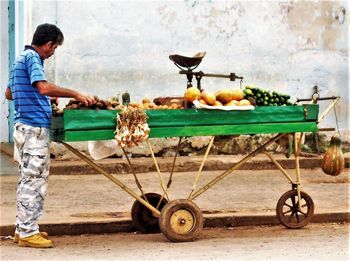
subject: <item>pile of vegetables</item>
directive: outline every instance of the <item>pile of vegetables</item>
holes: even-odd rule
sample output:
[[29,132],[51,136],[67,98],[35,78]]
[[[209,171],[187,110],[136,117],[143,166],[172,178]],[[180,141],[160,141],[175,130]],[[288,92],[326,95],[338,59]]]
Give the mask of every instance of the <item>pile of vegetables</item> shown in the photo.
[[118,106],[120,105],[118,101],[114,100],[109,101],[109,100],[104,99],[100,99],[98,96],[94,96],[96,103],[91,105],[87,106],[85,104],[74,99],[71,99],[66,106],[65,109],[84,109],[103,110],[115,110],[119,109]]
[[274,106],[293,105],[290,101],[290,96],[285,94],[281,94],[274,91],[271,92],[258,87],[255,87],[251,85],[247,85],[243,91],[244,93],[245,98],[250,101],[252,105],[257,106]]
[[138,145],[148,138],[150,130],[147,123],[148,117],[144,111],[145,110],[138,108],[126,107],[120,111],[117,115],[117,124],[115,134],[115,138],[117,142],[122,148],[129,147],[137,146]]

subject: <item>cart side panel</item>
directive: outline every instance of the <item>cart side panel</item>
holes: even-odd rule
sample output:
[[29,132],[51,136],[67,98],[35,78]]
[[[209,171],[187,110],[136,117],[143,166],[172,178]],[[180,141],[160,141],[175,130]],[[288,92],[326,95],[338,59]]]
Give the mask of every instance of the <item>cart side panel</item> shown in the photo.
[[[310,105],[301,106],[275,106],[257,107],[253,110],[245,111],[230,111],[197,109],[175,110],[147,110],[146,112],[149,117],[148,122],[150,128],[157,127],[172,127],[191,126],[214,125],[248,124],[261,123],[305,122],[308,121],[316,121],[318,114],[318,105]],[[65,110],[64,115],[64,130],[88,130],[111,129],[116,129],[116,115],[118,111],[108,110]]]
[[[173,137],[196,136],[209,136],[226,135],[253,134],[280,133],[303,132],[313,132],[317,131],[317,126],[315,122],[302,122],[300,123],[280,123],[276,124],[272,123],[260,124],[233,125],[209,126],[163,127],[157,127],[151,128],[150,137],[152,138]],[[65,131],[64,136],[64,141],[77,141],[100,140],[105,140],[114,139],[114,130],[106,129],[102,130],[87,130]]]

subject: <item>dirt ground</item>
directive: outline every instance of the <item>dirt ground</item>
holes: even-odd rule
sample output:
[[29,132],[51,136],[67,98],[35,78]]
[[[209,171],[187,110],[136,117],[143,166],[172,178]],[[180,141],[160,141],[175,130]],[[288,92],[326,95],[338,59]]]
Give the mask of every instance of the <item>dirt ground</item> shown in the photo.
[[302,229],[292,230],[282,226],[262,227],[249,227],[210,229],[203,230],[198,241],[181,243],[171,243],[161,234],[120,233],[116,234],[71,236],[52,237],[55,247],[51,249],[42,249],[20,248],[9,240],[1,241],[1,260],[108,260],[294,260],[337,260],[349,260],[349,224],[339,224],[330,223],[326,224],[311,224]]

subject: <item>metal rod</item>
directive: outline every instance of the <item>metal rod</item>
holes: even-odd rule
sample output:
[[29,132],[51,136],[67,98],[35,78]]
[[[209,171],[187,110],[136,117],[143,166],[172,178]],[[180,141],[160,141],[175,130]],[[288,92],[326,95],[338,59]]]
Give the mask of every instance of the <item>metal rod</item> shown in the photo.
[[210,150],[213,144],[213,142],[215,138],[215,136],[213,136],[210,141],[207,149],[202,162],[200,167],[195,178],[195,179],[193,183],[192,189],[188,198],[190,200],[192,200],[192,195],[195,189],[196,189],[197,183],[199,179],[201,173],[204,165],[206,161]]
[[[166,189],[167,192],[168,190],[169,189],[172,182],[172,178],[174,171],[176,161],[179,150],[180,145],[181,143],[182,137],[180,137],[176,148],[176,152],[174,158],[171,171],[167,184]],[[165,195],[164,193],[159,200],[156,207],[158,209]]]
[[300,140],[298,140],[297,133],[294,133],[294,152],[295,156],[296,174],[296,185],[298,200],[298,208],[301,212],[301,201],[300,184],[300,171],[299,160],[299,156],[301,141],[300,143],[301,138],[300,136]]
[[[337,96],[333,96],[329,97],[317,98],[317,100],[331,100],[338,99],[341,97]],[[296,102],[305,101],[311,101],[314,99],[310,98],[306,98],[304,99],[297,99]]]
[[243,77],[242,76],[238,76],[234,73],[232,73],[229,75],[217,74],[213,74],[203,73],[202,71],[198,72],[189,71],[183,70],[182,70],[178,73],[180,74],[184,74],[188,75],[189,74],[201,77],[207,77],[224,78],[228,78],[232,81],[234,81],[236,79],[243,79]]
[[137,200],[151,211],[152,211],[152,214],[158,217],[160,216],[160,211],[155,208],[141,197],[124,184],[119,180],[104,170],[98,165],[93,162],[88,158],[84,155],[68,144],[64,142],[61,142],[66,148],[72,152],[81,159],[97,171],[102,174],[125,191],[130,195]]
[[265,150],[263,151],[264,153],[274,164],[283,174],[292,184],[295,184],[292,179],[286,171],[278,162],[278,161],[274,159],[272,155]]
[[176,161],[179,150],[180,145],[181,143],[182,137],[180,137],[176,148],[176,152],[174,158],[171,171],[167,184],[167,188],[168,190],[172,182],[172,178],[174,171]]
[[163,189],[164,194],[165,194],[168,201],[169,201],[169,196],[168,196],[166,188],[165,188],[163,179],[157,162],[156,158],[155,158],[153,150],[149,141],[149,139],[147,139],[147,143],[152,156],[152,158],[156,167],[157,171],[160,181],[161,188]]
[[213,186],[225,177],[241,166],[241,165],[261,152],[266,148],[271,145],[271,144],[285,135],[287,135],[285,133],[281,133],[279,134],[251,153],[238,162],[232,167],[221,174],[202,187],[202,188],[198,190],[192,195],[192,199],[194,199]]
[[319,128],[318,131],[335,131],[335,128]]
[[134,177],[135,182],[141,193],[143,198],[148,202],[147,198],[145,196],[144,192],[140,183],[137,177],[134,169],[126,152],[124,148],[122,147],[121,147],[124,154],[127,160],[129,167],[130,167]]
[[336,97],[336,98],[326,109],[318,119],[317,123],[320,123],[326,115],[335,105],[338,101],[339,101],[340,97]]

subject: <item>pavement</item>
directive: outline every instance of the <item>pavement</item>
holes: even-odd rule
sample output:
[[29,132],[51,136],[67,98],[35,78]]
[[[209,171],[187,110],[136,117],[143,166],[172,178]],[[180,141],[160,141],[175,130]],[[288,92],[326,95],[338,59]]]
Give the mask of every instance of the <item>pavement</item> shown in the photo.
[[[41,230],[53,235],[91,234],[136,231],[131,220],[130,212],[135,199],[112,182],[81,161],[62,161],[52,160],[48,192],[45,203],[45,211],[39,222]],[[204,227],[244,226],[251,225],[276,225],[280,223],[276,217],[276,204],[281,195],[292,188],[289,182],[282,174],[263,154],[251,160],[232,173],[194,200],[204,214]],[[301,159],[301,189],[311,196],[315,204],[315,214],[310,222],[350,222],[350,198],[349,153],[346,157],[346,168],[341,175],[334,177],[325,175],[320,168],[321,156]],[[0,236],[13,235],[16,207],[17,163],[13,161],[11,145],[1,144],[1,172],[0,179],[1,197]],[[170,200],[182,198],[187,198],[191,190],[193,181],[201,162],[201,157],[179,157],[176,165],[172,183],[168,192]],[[150,158],[132,158],[133,167],[145,193],[152,192],[163,194],[153,162]],[[197,190],[202,187],[238,161],[243,156],[209,156],[197,186]],[[100,166],[138,194],[142,194],[135,184],[134,178],[125,159],[113,158],[97,161]],[[172,162],[172,158],[157,158],[165,184],[167,183]],[[295,181],[295,167],[293,158],[287,160],[284,156],[276,155],[278,161]]]

